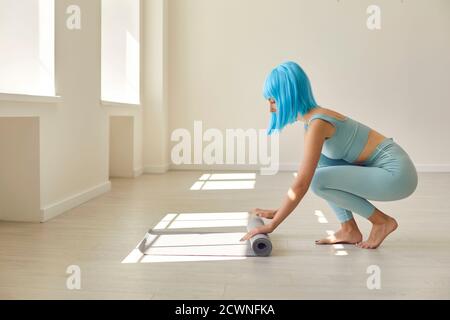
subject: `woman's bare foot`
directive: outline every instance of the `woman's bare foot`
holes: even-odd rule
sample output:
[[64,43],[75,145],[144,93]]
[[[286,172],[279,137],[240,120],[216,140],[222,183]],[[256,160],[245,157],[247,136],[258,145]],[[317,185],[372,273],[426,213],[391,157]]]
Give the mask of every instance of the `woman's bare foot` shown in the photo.
[[341,229],[334,234],[326,238],[316,241],[316,245],[321,245],[344,244],[356,244],[362,241],[362,235],[354,219],[350,220],[350,221],[343,223]]
[[317,245],[322,245],[343,244],[356,244],[361,242],[362,240],[362,236],[361,232],[355,230],[348,232],[350,231],[345,231],[341,229],[341,230],[337,231],[334,235],[330,235],[329,237],[319,240],[315,241]]
[[386,237],[397,229],[398,225],[395,219],[391,217],[387,217],[385,221],[382,223],[373,224],[373,226],[370,234],[368,240],[357,244],[358,247],[365,249],[375,249],[379,247]]
[[256,208],[257,209],[254,209],[250,212],[260,217],[262,217],[268,219],[273,219],[277,211],[278,210],[268,210]]

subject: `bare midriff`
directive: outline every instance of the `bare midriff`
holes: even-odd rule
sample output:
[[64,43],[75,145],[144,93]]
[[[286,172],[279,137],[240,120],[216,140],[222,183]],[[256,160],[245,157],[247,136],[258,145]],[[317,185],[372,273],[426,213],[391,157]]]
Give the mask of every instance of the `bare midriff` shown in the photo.
[[368,141],[365,147],[358,157],[358,159],[353,163],[357,164],[362,163],[367,160],[368,160],[371,155],[376,149],[377,146],[387,138],[376,131],[372,129],[369,133],[369,136]]

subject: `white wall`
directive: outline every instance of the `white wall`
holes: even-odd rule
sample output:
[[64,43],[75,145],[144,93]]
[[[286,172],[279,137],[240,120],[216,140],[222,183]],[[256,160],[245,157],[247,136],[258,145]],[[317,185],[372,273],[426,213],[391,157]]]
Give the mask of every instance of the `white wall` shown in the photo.
[[111,116],[109,121],[110,127],[109,150],[109,172],[110,177],[123,178],[133,178],[135,174],[134,161],[134,118],[131,116]]
[[0,158],[1,162],[0,171],[0,220],[33,221],[39,221],[40,213],[40,182],[39,171],[40,167],[39,144],[39,119],[36,117],[0,117]]
[[136,177],[140,176],[143,172],[143,120],[142,116],[143,112],[143,106],[116,106],[107,104],[106,108],[111,121],[111,117],[132,117],[133,135],[132,147],[133,153],[132,157],[133,161],[133,175]]
[[[62,97],[60,102],[52,102],[28,97],[23,101],[11,101],[19,98],[10,99],[0,94],[0,119],[7,117],[39,117],[39,148],[40,166],[32,167],[34,175],[38,177],[39,188],[30,196],[25,198],[35,205],[33,196],[38,197],[41,210],[30,215],[22,209],[22,204],[16,201],[8,204],[9,212],[15,212],[12,216],[1,215],[0,219],[23,221],[45,221],[109,190],[109,118],[116,116],[131,117],[133,125],[133,156],[134,176],[139,176],[144,170],[144,145],[146,149],[145,164],[148,172],[165,172],[168,168],[167,127],[167,27],[167,2],[163,0],[145,0],[141,11],[142,31],[146,46],[141,46],[142,65],[141,76],[146,92],[141,105],[101,104],[101,0],[57,0],[56,5],[56,81],[57,95]],[[70,5],[77,5],[81,7],[82,26],[81,30],[67,30],[66,25],[66,8]],[[0,167],[7,168],[8,164],[2,160]],[[1,172],[0,178],[5,179],[5,175]]]
[[[42,216],[33,221],[45,220],[78,203],[107,190],[109,186],[108,120],[106,108],[100,105],[100,0],[57,0],[56,5],[56,78],[57,94],[62,96],[63,101],[59,103],[14,102],[0,101],[0,116],[35,116],[40,118],[40,200]],[[75,3],[82,7],[82,30],[71,31],[66,28],[66,7]]]
[[143,5],[143,13],[144,17],[143,26],[143,33],[144,37],[143,42],[143,66],[142,70],[143,84],[142,100],[144,105],[143,116],[143,144],[144,172],[149,173],[164,173],[169,169],[168,122],[169,95],[168,76],[168,29],[169,25],[168,6],[168,0],[144,0]]
[[[219,128],[265,128],[269,120],[267,104],[262,97],[262,86],[267,73],[278,64],[287,60],[294,60],[300,63],[309,75],[319,104],[338,111],[364,123],[396,141],[405,148],[420,169],[450,170],[450,148],[444,148],[442,143],[450,138],[448,122],[450,115],[450,44],[448,39],[450,27],[450,1],[446,0],[377,0],[347,0],[343,1],[321,0],[171,0],[169,14],[170,50],[169,89],[170,93],[169,126],[171,131],[177,128],[192,128],[194,120],[203,120],[205,126]],[[280,162],[288,166],[296,165],[302,156],[303,126],[297,125],[286,129],[281,136],[281,151]],[[382,11],[382,30],[370,31],[366,28],[367,6],[378,3]]]
[[[40,221],[45,220],[109,190],[109,116],[133,116],[133,159],[135,176],[142,172],[165,172],[168,167],[170,150],[168,142],[171,131],[177,128],[192,128],[194,120],[203,120],[205,128],[265,128],[269,120],[266,101],[261,96],[263,82],[270,69],[286,60],[298,60],[310,75],[317,99],[324,106],[335,109],[367,124],[400,143],[422,169],[450,169],[450,150],[442,145],[450,136],[447,121],[450,115],[450,44],[447,33],[450,28],[450,2],[444,0],[410,1],[381,0],[377,2],[382,8],[382,31],[373,32],[366,29],[366,8],[372,1],[360,0],[333,1],[326,0],[169,0],[145,0],[143,8],[142,83],[142,107],[103,106],[100,101],[100,25],[100,0],[57,0],[56,5],[56,80],[57,94],[63,96],[60,103],[0,101],[0,117],[39,117],[39,172],[33,171],[33,176],[39,177],[39,192],[33,193],[39,197],[41,213],[27,220]],[[281,162],[288,166],[297,164],[302,155],[303,128],[298,125],[286,129],[281,138]],[[76,3],[82,7],[82,29],[75,31],[66,30],[66,7]]]

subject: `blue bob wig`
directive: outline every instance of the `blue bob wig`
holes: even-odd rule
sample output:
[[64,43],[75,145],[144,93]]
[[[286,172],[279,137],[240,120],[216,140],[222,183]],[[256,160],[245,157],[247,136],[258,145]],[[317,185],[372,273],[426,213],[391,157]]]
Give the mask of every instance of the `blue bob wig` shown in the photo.
[[269,135],[276,131],[279,132],[287,125],[296,122],[299,114],[302,116],[318,106],[314,98],[309,79],[305,72],[297,63],[289,61],[278,66],[270,73],[265,82],[263,94],[266,100],[272,99],[276,102],[277,111],[272,114],[270,124],[268,130]]

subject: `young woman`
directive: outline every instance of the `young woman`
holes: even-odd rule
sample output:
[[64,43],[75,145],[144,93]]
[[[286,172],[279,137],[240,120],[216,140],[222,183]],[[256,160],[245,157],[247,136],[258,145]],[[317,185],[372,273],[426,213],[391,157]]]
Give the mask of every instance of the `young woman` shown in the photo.
[[[318,106],[313,95],[308,77],[299,65],[293,62],[287,62],[272,70],[265,83],[264,94],[270,105],[271,121],[268,132],[280,131],[287,125],[299,121],[304,122],[305,131],[304,144],[304,157],[295,180],[279,210],[270,210],[254,209],[254,213],[265,218],[272,219],[270,224],[250,231],[242,240],[247,240],[258,234],[267,234],[273,232],[297,206],[311,186],[314,193],[328,202],[341,224],[341,229],[332,236],[315,242],[318,244],[355,244],[361,248],[374,249],[380,246],[384,239],[398,227],[396,220],[372,205],[368,200],[383,201],[391,201],[403,199],[411,195],[416,189],[418,182],[416,169],[407,153],[391,138],[387,138],[378,132],[355,120],[330,109]],[[369,220],[373,226],[367,241],[362,241],[362,235],[353,217],[353,212]]]

